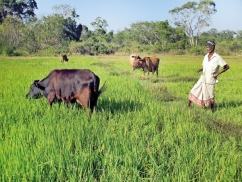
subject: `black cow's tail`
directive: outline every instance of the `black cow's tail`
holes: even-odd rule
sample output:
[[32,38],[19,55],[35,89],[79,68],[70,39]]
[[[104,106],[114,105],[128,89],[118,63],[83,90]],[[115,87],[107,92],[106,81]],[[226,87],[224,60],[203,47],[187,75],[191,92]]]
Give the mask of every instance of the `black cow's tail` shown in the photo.
[[106,86],[106,80],[103,85],[98,91],[98,97],[104,90],[105,92]]
[[101,93],[105,90],[106,86],[105,88],[106,80],[103,86],[99,89],[100,79],[99,77],[95,75],[94,84],[94,93],[95,93],[97,97],[99,97]]
[[97,93],[98,92],[100,80],[98,76],[94,75],[94,92]]

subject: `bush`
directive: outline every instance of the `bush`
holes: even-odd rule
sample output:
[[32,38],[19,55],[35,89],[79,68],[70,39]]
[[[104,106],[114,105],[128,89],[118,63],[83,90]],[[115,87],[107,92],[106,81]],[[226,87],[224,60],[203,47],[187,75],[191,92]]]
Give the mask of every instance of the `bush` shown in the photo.
[[44,49],[42,49],[36,53],[36,55],[43,56],[50,56],[55,55],[56,51],[53,47],[49,46]]
[[3,47],[2,50],[2,54],[6,56],[13,56],[14,54],[15,47],[11,46],[5,46],[7,47]]
[[184,55],[186,53],[185,50],[171,50],[170,49],[169,54],[176,55]]
[[29,51],[23,50],[19,50],[17,48],[14,52],[14,56],[28,56],[31,55],[27,52]]
[[71,43],[69,45],[69,52],[72,54],[84,54],[88,51],[84,48],[89,46],[85,46],[85,44],[79,42],[71,41]]
[[196,47],[192,47],[189,51],[191,54],[196,55],[204,55],[205,53],[204,52],[204,48],[203,48],[199,46],[194,46]]

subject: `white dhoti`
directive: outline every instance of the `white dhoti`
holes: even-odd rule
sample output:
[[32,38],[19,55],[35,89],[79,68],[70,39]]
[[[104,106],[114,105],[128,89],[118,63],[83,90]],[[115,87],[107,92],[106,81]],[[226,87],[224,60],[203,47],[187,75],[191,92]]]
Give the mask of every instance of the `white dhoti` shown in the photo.
[[202,75],[201,77],[191,90],[190,94],[189,95],[188,99],[198,106],[203,107],[205,105],[206,107],[210,106],[211,103],[214,103],[214,92],[215,84],[208,84],[204,82],[204,79]]

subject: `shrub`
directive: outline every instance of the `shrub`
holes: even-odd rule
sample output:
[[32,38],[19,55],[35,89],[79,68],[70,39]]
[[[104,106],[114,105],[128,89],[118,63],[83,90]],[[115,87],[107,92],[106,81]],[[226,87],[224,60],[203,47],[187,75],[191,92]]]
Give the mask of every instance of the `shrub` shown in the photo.
[[194,46],[196,47],[192,47],[189,51],[191,54],[196,55],[203,55],[204,53],[204,48],[203,48],[199,46]]
[[14,52],[14,56],[29,56],[30,55],[28,51],[24,50],[20,50],[16,49]]
[[182,49],[178,50],[171,50],[170,49],[169,54],[176,55],[184,55],[186,53],[185,50],[180,50]]
[[8,56],[13,56],[14,54],[15,47],[11,46],[5,46],[4,48],[3,46],[2,53],[3,55]]

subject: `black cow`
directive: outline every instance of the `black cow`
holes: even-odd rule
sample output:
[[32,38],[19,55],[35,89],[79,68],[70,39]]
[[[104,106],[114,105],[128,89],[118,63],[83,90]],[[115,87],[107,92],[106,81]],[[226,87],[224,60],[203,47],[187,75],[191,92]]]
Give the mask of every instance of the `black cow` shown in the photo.
[[91,117],[93,110],[97,103],[98,98],[104,90],[104,83],[103,88],[99,89],[99,85],[100,81],[99,77],[91,71],[87,69],[65,69],[61,70],[54,70],[50,72],[48,76],[40,81],[36,79],[33,84],[30,86],[30,90],[26,96],[26,98],[32,98],[36,99],[44,96],[48,99],[50,106],[56,100],[60,101],[69,102],[76,102],[82,105],[85,110],[88,106],[90,109],[90,117]]
[[69,59],[68,59],[66,54],[61,54],[61,62],[68,62]]

